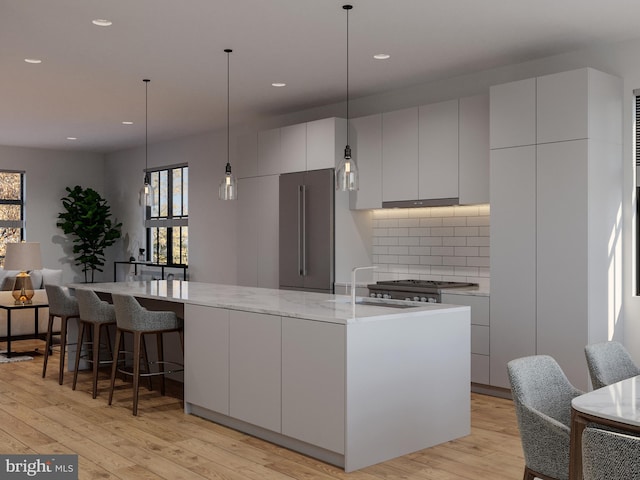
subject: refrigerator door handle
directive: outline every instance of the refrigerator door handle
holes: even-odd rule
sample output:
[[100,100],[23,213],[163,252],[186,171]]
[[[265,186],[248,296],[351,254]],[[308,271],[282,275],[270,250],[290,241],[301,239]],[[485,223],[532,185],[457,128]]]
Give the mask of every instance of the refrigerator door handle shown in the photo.
[[306,185],[301,185],[301,208],[302,212],[301,219],[301,248],[300,252],[301,262],[301,276],[307,276],[307,267],[306,244]]
[[297,208],[297,244],[298,275],[301,277],[304,275],[303,262],[302,251],[303,253],[303,241],[304,221],[303,217],[304,189],[304,185],[298,185]]

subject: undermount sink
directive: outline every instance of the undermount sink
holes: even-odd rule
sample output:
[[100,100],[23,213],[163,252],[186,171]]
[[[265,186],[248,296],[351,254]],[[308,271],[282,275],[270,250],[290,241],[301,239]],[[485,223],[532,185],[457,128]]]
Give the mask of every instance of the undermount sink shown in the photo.
[[[395,308],[400,309],[415,308],[416,305],[401,301],[391,301],[383,299],[375,299],[364,297],[356,298],[355,305],[362,305]],[[327,300],[330,302],[336,303],[351,304],[351,298],[340,298],[338,299]]]

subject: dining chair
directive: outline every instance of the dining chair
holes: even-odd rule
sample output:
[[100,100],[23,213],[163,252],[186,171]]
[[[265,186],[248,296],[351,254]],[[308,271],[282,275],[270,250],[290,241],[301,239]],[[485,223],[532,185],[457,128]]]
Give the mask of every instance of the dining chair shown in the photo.
[[60,355],[58,379],[59,384],[63,385],[63,380],[67,342],[67,336],[68,320],[74,318],[79,318],[79,309],[77,299],[71,294],[67,288],[59,285],[52,285],[46,284],[45,287],[49,309],[48,327],[46,337],[46,344],[43,365],[42,377],[45,379],[48,361],[53,344],[53,337],[54,321],[55,317],[61,318],[60,329]]
[[623,345],[616,341],[609,341],[605,342],[596,343],[585,346],[585,354],[592,384],[594,389],[600,388],[634,376],[640,375],[640,370],[633,361],[630,355]]
[[[133,416],[137,415],[138,410],[139,386],[140,377],[160,376],[161,382],[161,394],[165,395],[165,376],[169,374],[183,371],[183,365],[175,362],[164,361],[163,335],[166,333],[175,332],[179,333],[182,350],[184,353],[183,328],[183,323],[173,311],[150,311],[145,308],[131,295],[113,294],[112,298],[115,309],[117,325],[115,344],[114,363],[112,367],[108,405],[112,404],[116,375],[119,370],[122,374],[133,376]],[[132,370],[122,368],[118,368],[119,363],[115,359],[120,360],[121,350],[123,333],[129,333],[133,335],[133,351]],[[144,337],[147,333],[156,335],[157,347],[157,361],[153,362],[148,360],[145,354]],[[140,364],[142,360],[146,366],[145,371],[141,372]],[[157,365],[153,372],[150,368],[150,365]]]
[[628,480],[640,478],[640,437],[587,426],[583,433],[582,440],[582,452],[583,480]]
[[510,360],[507,366],[525,460],[524,480],[539,478],[545,480],[568,480],[569,462],[571,404],[571,400],[584,392],[573,387],[558,364],[552,357],[545,355],[537,355]]

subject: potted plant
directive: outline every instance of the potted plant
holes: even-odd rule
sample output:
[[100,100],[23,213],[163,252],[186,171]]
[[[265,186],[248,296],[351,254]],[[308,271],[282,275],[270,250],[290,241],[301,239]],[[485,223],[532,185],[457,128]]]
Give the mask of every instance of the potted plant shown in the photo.
[[114,224],[111,220],[110,205],[96,191],[90,188],[83,188],[77,185],[72,188],[66,187],[68,195],[61,199],[65,212],[59,213],[57,225],[67,235],[73,235],[73,252],[76,256],[74,265],[81,265],[85,276],[85,282],[93,282],[95,270],[102,272],[105,261],[104,251],[107,247],[113,245],[121,235],[121,223]]

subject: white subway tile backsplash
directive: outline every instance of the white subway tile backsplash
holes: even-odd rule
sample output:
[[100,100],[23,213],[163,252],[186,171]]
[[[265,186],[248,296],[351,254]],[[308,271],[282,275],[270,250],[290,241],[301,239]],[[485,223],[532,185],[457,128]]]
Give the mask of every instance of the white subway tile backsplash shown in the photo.
[[442,245],[445,246],[467,246],[467,237],[459,236],[457,237],[442,237]]
[[457,256],[464,257],[468,257],[472,256],[477,257],[478,253],[479,247],[454,247],[454,255]]
[[446,256],[444,257],[443,258],[443,265],[456,266],[467,266],[467,257],[461,256],[458,257],[454,256]]
[[467,226],[467,217],[447,217],[442,219],[442,226],[445,227],[456,227]]
[[489,288],[490,278],[490,205],[472,205],[466,206],[376,210],[372,214],[373,224],[373,261],[380,267],[373,272],[376,280],[412,278],[427,280],[458,281],[466,281],[480,284],[482,288]]
[[431,236],[438,236],[442,237],[449,236],[454,236],[454,231],[455,231],[454,227],[435,227],[431,228]]
[[398,226],[401,227],[418,227],[420,226],[420,222],[419,218],[410,218],[408,219],[399,219],[398,222]]
[[398,245],[415,246],[416,246],[420,245],[420,237],[415,236],[417,237],[399,237],[398,240]]
[[454,249],[456,247],[448,247],[442,246],[444,247],[431,247],[431,255],[449,256],[453,256],[455,252]]
[[431,247],[425,246],[412,246],[410,247],[409,248],[409,254],[414,255],[418,255],[427,256],[431,254]]
[[462,236],[466,237],[473,236],[479,236],[479,227],[455,227],[454,230],[454,235],[457,236]]

